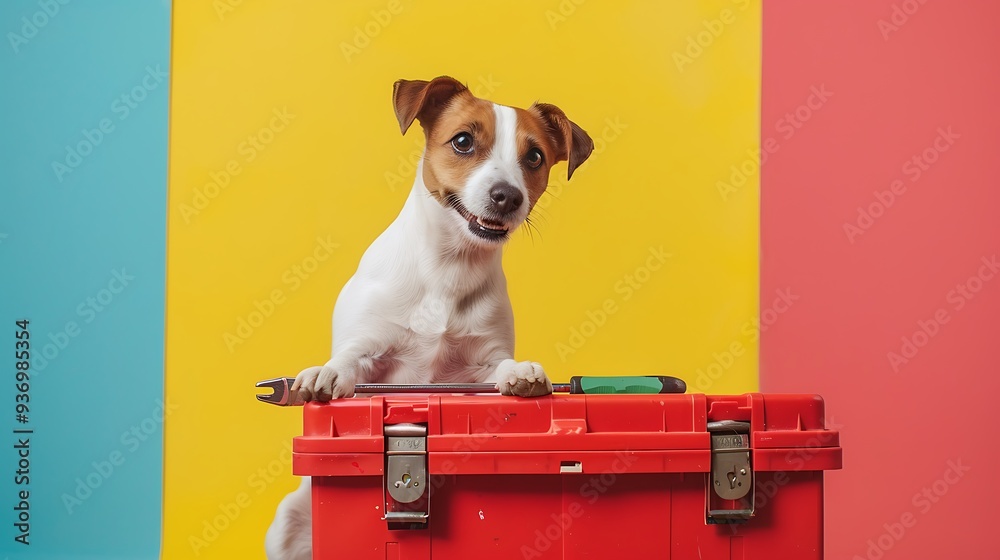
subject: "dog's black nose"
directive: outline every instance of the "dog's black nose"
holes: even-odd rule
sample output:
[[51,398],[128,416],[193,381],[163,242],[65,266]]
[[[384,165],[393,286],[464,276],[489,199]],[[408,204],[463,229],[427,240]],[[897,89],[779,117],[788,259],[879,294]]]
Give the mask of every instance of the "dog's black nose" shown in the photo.
[[497,212],[502,213],[512,212],[518,209],[524,200],[521,191],[508,183],[503,182],[495,184],[490,190],[490,197],[493,207]]

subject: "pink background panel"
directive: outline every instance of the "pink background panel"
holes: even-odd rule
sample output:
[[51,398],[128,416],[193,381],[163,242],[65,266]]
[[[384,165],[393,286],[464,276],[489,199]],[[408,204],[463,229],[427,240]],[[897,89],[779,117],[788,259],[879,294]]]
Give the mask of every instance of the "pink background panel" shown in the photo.
[[[1000,128],[1000,3],[985,1],[903,1],[842,0],[835,2],[772,0],[764,3],[762,141],[778,147],[762,167],[762,312],[771,322],[761,339],[761,390],[768,392],[816,392],[826,397],[828,421],[841,428],[846,469],[829,473],[827,489],[827,552],[830,559],[1000,558],[996,541],[997,468],[1000,457],[996,436],[1000,299],[1000,273],[982,263],[1000,255],[1000,184],[997,174]],[[770,311],[775,290],[788,289],[799,298],[789,307]]]

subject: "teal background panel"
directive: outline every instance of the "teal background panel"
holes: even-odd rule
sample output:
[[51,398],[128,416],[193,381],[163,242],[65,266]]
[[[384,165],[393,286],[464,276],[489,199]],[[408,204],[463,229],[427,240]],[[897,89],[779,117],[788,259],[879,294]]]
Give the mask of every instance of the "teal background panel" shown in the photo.
[[[163,363],[168,116],[171,9],[169,1],[4,0],[0,8],[0,192],[0,486],[0,558],[159,558],[162,506],[163,419],[174,411],[163,400]],[[29,319],[30,359],[27,422],[17,420],[16,322],[20,319]],[[27,545],[16,540],[27,529]],[[31,429],[31,434],[15,434],[14,429]],[[19,516],[28,515],[27,524],[19,526]]]

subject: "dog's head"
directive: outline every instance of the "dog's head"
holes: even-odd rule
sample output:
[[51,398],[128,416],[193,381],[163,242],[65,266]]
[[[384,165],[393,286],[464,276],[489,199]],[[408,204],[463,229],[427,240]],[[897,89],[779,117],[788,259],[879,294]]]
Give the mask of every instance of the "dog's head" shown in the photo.
[[568,161],[568,176],[590,156],[594,145],[587,133],[567,118],[559,108],[553,105],[537,103],[526,109],[503,106],[476,97],[461,83],[451,77],[439,77],[429,81],[398,80],[393,86],[393,101],[396,115],[403,134],[416,119],[425,132],[426,146],[423,164],[423,181],[430,194],[453,213],[455,224],[468,232],[470,241],[481,244],[498,244],[507,240],[511,232],[523,223],[546,187],[551,166],[560,161]]

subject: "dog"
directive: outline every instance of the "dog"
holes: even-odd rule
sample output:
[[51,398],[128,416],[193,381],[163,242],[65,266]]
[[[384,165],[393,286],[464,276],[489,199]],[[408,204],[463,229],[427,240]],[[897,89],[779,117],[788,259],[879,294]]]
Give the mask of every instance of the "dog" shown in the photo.
[[[393,85],[392,102],[402,134],[417,120],[427,140],[411,191],[399,215],[365,252],[353,277],[344,285],[334,307],[332,357],[325,365],[300,371],[292,388],[306,401],[323,401],[354,396],[355,383],[494,383],[502,394],[529,398],[552,393],[552,385],[540,363],[514,360],[513,315],[501,262],[503,245],[524,222],[546,187],[552,165],[567,160],[569,177],[592,154],[594,141],[556,106],[538,102],[526,109],[512,108],[475,97],[466,86],[448,75],[427,80],[399,80]],[[311,483],[305,476],[300,487],[282,500],[264,540],[269,560],[311,559]]]

